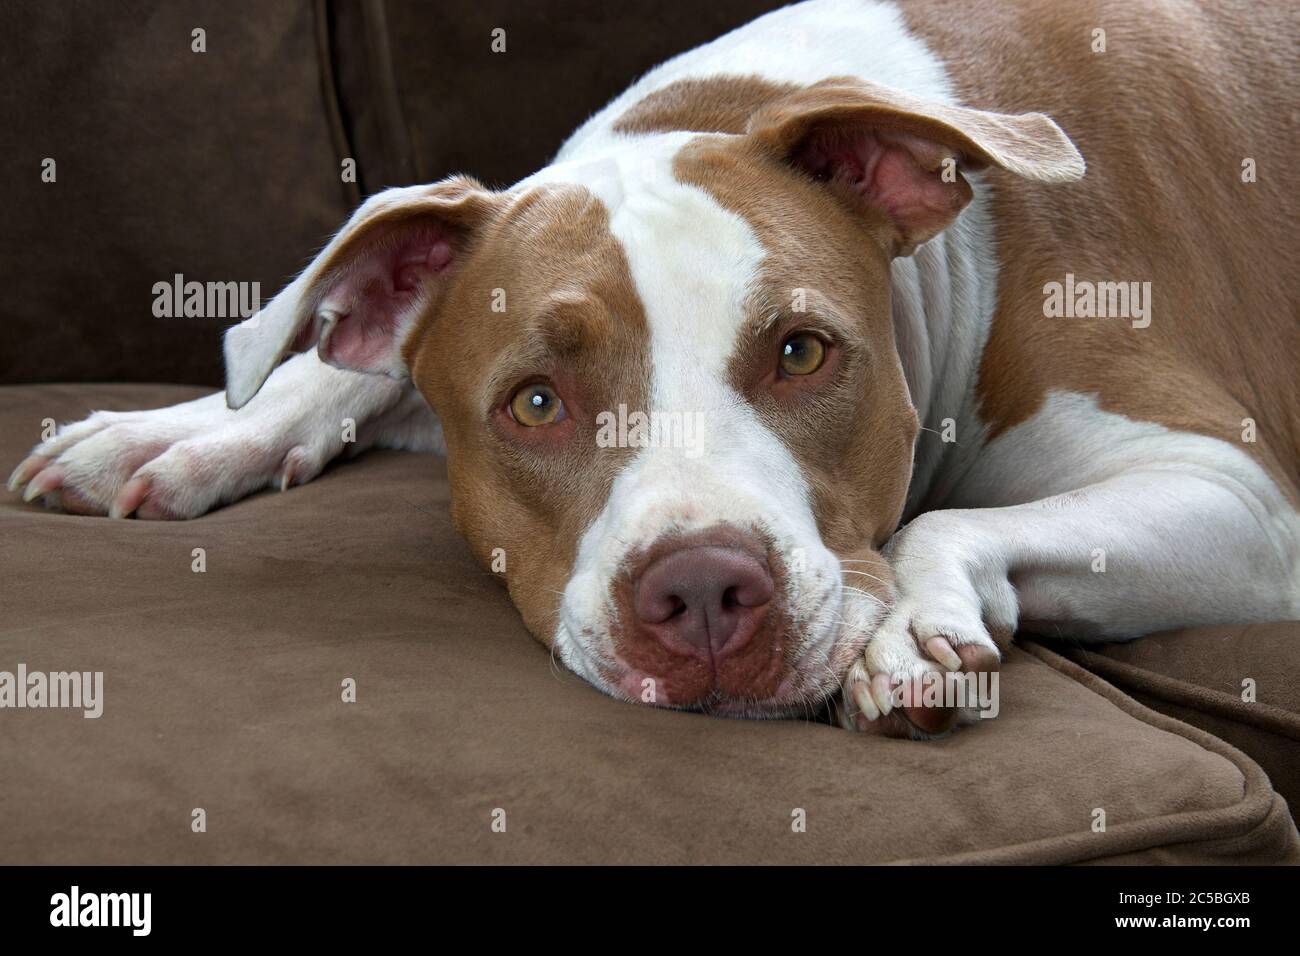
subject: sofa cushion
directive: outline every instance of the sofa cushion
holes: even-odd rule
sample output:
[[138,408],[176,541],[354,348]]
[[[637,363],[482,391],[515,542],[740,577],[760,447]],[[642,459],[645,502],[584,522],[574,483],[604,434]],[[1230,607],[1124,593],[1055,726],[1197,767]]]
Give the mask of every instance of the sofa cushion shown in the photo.
[[[0,250],[5,346],[0,352],[0,382],[119,380],[221,383],[220,333],[235,317],[156,317],[153,286],[182,274],[187,281],[210,282],[260,283],[260,298],[268,301],[343,221],[357,200],[357,186],[342,182],[339,157],[345,142],[329,97],[320,3],[267,3],[240,7],[209,0],[187,3],[153,0],[114,4],[75,2],[6,4],[0,166],[6,189]],[[193,52],[192,30],[205,29],[206,52]],[[55,182],[42,182],[43,162],[54,159]]]
[[434,11],[424,0],[389,0],[381,4],[332,4],[329,11],[339,102],[358,156],[362,188],[368,193],[388,185],[435,181],[454,173],[469,173],[492,185],[508,185],[533,173],[551,159],[569,134],[650,68],[785,4],[783,0],[713,0],[706,4],[667,4],[659,0],[569,0],[563,5],[500,0],[442,3]]
[[1293,811],[1300,806],[1300,622],[1277,623],[1180,630],[1153,635],[1129,643],[1085,647],[1054,642],[1050,645],[1150,707],[1205,730],[1251,755],[1269,775],[1275,789],[1286,798]]
[[[617,703],[560,668],[524,630],[502,587],[474,564],[449,524],[445,470],[434,456],[378,452],[327,470],[318,480],[285,493],[264,493],[189,523],[117,521],[55,514],[8,497],[0,503],[0,669],[103,671],[105,709],[96,720],[71,710],[1,710],[0,860],[31,863],[670,862],[1276,862],[1300,860],[1300,841],[1284,805],[1256,763],[1211,735],[1149,710],[1074,664],[1037,645],[1011,651],[1001,681],[1001,715],[932,744],[882,739],[811,722],[730,720]],[[16,462],[35,439],[42,419],[176,402],[199,392],[171,386],[45,386],[0,389],[0,459]],[[206,572],[192,571],[194,548],[205,548]],[[190,827],[195,808],[206,813],[206,833]],[[346,678],[356,681],[356,702],[341,700]],[[497,809],[505,811],[505,833],[491,827]],[[1097,809],[1105,811],[1105,832],[1093,832]],[[799,809],[806,815],[806,832],[794,832]]]

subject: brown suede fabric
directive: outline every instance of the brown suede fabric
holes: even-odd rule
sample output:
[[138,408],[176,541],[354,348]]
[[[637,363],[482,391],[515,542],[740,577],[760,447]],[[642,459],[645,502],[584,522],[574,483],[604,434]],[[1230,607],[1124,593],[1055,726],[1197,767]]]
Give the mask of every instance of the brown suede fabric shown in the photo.
[[[190,281],[261,282],[261,297],[268,300],[336,230],[351,209],[324,97],[315,8],[310,2],[234,5],[216,0],[125,0],[121,2],[16,0],[0,8],[4,81],[0,88],[0,176],[6,184],[0,244],[0,284],[5,290],[0,336],[0,382],[115,380],[221,383],[220,333],[233,318],[155,318],[153,285],[181,273]],[[192,52],[192,30],[206,29],[206,53]],[[56,182],[41,181],[43,159],[55,159]]]
[[[857,862],[1295,862],[1300,843],[1283,802],[1251,759],[1210,735],[1145,709],[1084,670],[1041,648],[1011,651],[1002,679],[1002,715],[929,745],[861,736],[816,723],[738,721],[619,704],[557,667],[523,629],[502,588],[475,566],[449,525],[444,467],[436,457],[382,452],[334,467],[306,487],[261,495],[189,523],[155,523],[63,516],[6,497],[0,504],[0,670],[103,670],[104,714],[94,721],[68,710],[1,710],[0,858],[8,862]],[[199,391],[174,387],[65,385],[0,388],[0,461],[18,461],[46,418],[79,418],[92,408],[128,409],[177,402]],[[207,833],[190,832],[194,807],[207,813]],[[341,702],[341,681],[357,681],[357,703]],[[205,548],[207,572],[192,572],[192,549]],[[495,808],[506,811],[506,833],[490,829]],[[791,832],[795,810],[806,811],[807,832]],[[1106,811],[1106,831],[1091,831],[1096,808]]]
[[[1154,709],[1205,730],[1248,753],[1269,775],[1275,788],[1293,808],[1300,806],[1300,621],[1268,624],[1198,629],[1154,635],[1129,643],[1087,648],[1054,644],[1061,652]],[[1245,681],[1253,681],[1254,701],[1243,700]]]
[[[509,185],[545,166],[572,131],[649,69],[671,57],[717,37],[783,4],[782,0],[714,0],[706,4],[677,4],[651,0],[567,0],[563,3],[520,3],[516,0],[489,0],[433,6],[418,0],[332,4],[340,97],[364,165],[362,182],[368,192],[389,185],[434,181],[454,173],[468,173],[492,185]],[[493,51],[493,30],[504,30],[505,52]]]
[[[522,4],[508,0],[430,4],[416,0],[326,0],[234,5],[213,0],[128,0],[121,2],[14,0],[0,9],[5,82],[0,88],[0,172],[8,186],[0,245],[0,282],[6,291],[0,323],[0,382],[124,380],[221,384],[220,334],[232,318],[155,318],[153,286],[178,274],[202,282],[259,282],[262,301],[269,300],[313,256],[366,193],[468,171],[493,184],[507,185],[543,166],[580,122],[654,64],[781,5],[779,0],[723,0],[705,5],[665,5],[656,0]],[[355,159],[358,183],[343,182],[340,162]],[[506,53],[492,53],[492,30],[505,29]],[[206,53],[192,52],[192,30],[206,30]],[[56,182],[41,182],[42,161],[56,160]]]

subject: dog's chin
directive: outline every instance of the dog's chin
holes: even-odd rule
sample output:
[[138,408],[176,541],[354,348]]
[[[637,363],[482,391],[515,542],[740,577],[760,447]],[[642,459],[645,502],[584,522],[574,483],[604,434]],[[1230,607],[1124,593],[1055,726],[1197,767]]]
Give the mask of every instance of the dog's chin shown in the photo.
[[799,657],[774,695],[763,698],[717,690],[707,696],[691,701],[657,701],[653,706],[739,719],[794,719],[833,720],[833,704],[842,694],[844,681],[850,667],[863,652],[870,638],[856,629],[842,628],[833,638],[823,644],[824,649],[817,653],[810,649]]
[[841,691],[840,681],[836,680],[825,680],[815,683],[801,682],[799,691],[776,695],[766,698],[716,691],[692,700],[666,700],[661,697],[653,702],[647,702],[619,687],[597,687],[617,699],[642,706],[704,714],[710,716],[744,719],[762,719],[821,718]]
[[765,700],[723,695],[689,708],[723,716],[754,719],[785,719],[796,718],[825,719],[843,692],[843,685],[850,668],[862,655],[884,615],[877,607],[864,608],[855,624],[836,624],[831,634],[802,653],[774,696]]
[[715,716],[739,719],[771,720],[798,719],[827,720],[833,700],[839,695],[838,684],[796,699],[759,701],[737,698],[720,698],[714,701],[693,705],[685,709],[695,710]]
[[852,665],[862,656],[872,637],[887,615],[890,602],[856,589],[845,589],[825,596],[812,614],[813,624],[803,635],[787,635],[780,643],[802,648],[787,666],[788,672],[773,695],[765,698],[717,692],[700,701],[679,705],[679,709],[693,710],[719,716],[755,719],[823,718],[842,695],[844,682]]
[[564,656],[565,663],[595,686],[616,699],[647,706],[742,719],[823,719],[843,692],[843,685],[851,666],[860,658],[888,609],[886,602],[842,594],[846,601],[825,600],[812,614],[813,628],[798,637],[789,636],[781,643],[801,648],[783,667],[785,673],[775,690],[761,695],[744,693],[743,689],[715,690],[691,700],[675,700],[661,696],[651,702],[642,698],[646,678],[669,684],[672,679],[636,671],[609,649],[599,653],[590,649],[573,647]]

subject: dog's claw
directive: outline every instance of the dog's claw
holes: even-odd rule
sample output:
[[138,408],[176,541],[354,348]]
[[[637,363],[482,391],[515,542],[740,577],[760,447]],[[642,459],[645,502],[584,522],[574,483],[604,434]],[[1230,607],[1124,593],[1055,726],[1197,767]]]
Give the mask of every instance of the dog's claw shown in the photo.
[[22,461],[12,473],[7,482],[7,487],[10,492],[16,492],[34,476],[46,467],[50,460],[48,456],[38,455],[31,455]]
[[870,685],[862,680],[854,683],[851,691],[854,703],[859,710],[858,719],[873,721],[881,716],[880,710],[873,698]]
[[64,473],[62,469],[57,467],[50,467],[42,469],[33,477],[23,493],[23,500],[28,503],[62,486],[64,478]]
[[872,695],[879,708],[881,716],[886,716],[893,710],[893,695],[892,680],[888,674],[877,674],[871,678],[870,685]]
[[962,659],[953,648],[950,642],[942,636],[936,636],[926,641],[925,646],[934,660],[952,672],[960,671],[963,665]]
[[126,518],[136,511],[147,495],[149,490],[149,478],[141,476],[130,479],[122,486],[114,500],[109,512],[109,518]]

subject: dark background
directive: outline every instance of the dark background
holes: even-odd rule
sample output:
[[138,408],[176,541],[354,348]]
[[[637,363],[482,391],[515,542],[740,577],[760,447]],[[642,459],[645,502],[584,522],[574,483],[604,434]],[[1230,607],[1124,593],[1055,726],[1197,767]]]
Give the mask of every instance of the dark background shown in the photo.
[[[543,166],[580,122],[655,64],[782,4],[777,0],[712,0],[700,4],[657,0],[261,0],[6,0],[0,10],[0,178],[4,185],[0,238],[0,383],[67,381],[221,383],[220,333],[230,320],[153,317],[153,285],[178,273],[198,282],[259,281],[264,302],[307,262],[364,196],[387,186],[434,181],[454,172],[468,172],[495,186],[508,185]],[[342,183],[339,164],[346,155],[358,161],[358,184]],[[191,52],[191,30],[205,28],[207,52]],[[491,31],[506,29],[506,53],[491,52]],[[57,182],[40,181],[45,157],[57,162]]]

